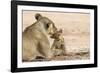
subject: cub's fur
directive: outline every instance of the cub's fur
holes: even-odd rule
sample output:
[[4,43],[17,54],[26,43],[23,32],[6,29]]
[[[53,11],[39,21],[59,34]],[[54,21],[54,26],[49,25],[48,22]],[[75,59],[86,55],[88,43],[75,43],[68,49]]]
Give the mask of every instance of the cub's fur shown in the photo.
[[55,31],[57,32],[50,37],[54,39],[54,41],[51,48],[53,51],[53,55],[56,56],[66,55],[66,52],[64,43],[64,39],[62,35],[62,30],[60,29],[59,31]]

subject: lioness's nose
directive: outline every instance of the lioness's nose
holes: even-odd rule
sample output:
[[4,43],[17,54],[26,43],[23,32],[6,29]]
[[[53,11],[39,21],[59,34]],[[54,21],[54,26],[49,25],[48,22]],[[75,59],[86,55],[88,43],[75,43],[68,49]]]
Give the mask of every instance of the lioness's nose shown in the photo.
[[48,33],[51,35],[54,33],[50,32]]

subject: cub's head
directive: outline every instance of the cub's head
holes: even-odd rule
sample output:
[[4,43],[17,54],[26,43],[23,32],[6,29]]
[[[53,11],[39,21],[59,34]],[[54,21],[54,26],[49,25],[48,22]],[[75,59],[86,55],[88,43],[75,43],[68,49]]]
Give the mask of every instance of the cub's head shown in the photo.
[[52,34],[51,38],[56,39],[58,39],[59,41],[59,39],[62,34],[62,29],[58,30],[60,31],[57,31],[53,34]]

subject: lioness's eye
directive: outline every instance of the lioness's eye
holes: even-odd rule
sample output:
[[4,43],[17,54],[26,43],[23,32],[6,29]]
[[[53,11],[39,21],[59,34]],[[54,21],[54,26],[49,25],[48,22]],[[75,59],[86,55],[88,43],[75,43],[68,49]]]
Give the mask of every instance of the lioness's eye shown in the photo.
[[46,27],[49,28],[49,24],[47,24]]

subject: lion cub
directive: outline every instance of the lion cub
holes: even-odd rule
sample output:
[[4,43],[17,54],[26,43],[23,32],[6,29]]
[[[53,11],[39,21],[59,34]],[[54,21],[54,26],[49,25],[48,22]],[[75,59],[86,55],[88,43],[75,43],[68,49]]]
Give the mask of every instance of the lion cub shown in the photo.
[[53,45],[52,43],[51,49],[53,52],[54,57],[55,56],[59,56],[66,55],[66,52],[64,43],[64,39],[62,35],[62,29],[58,30],[60,31],[55,31],[57,32],[50,37],[54,39]]

